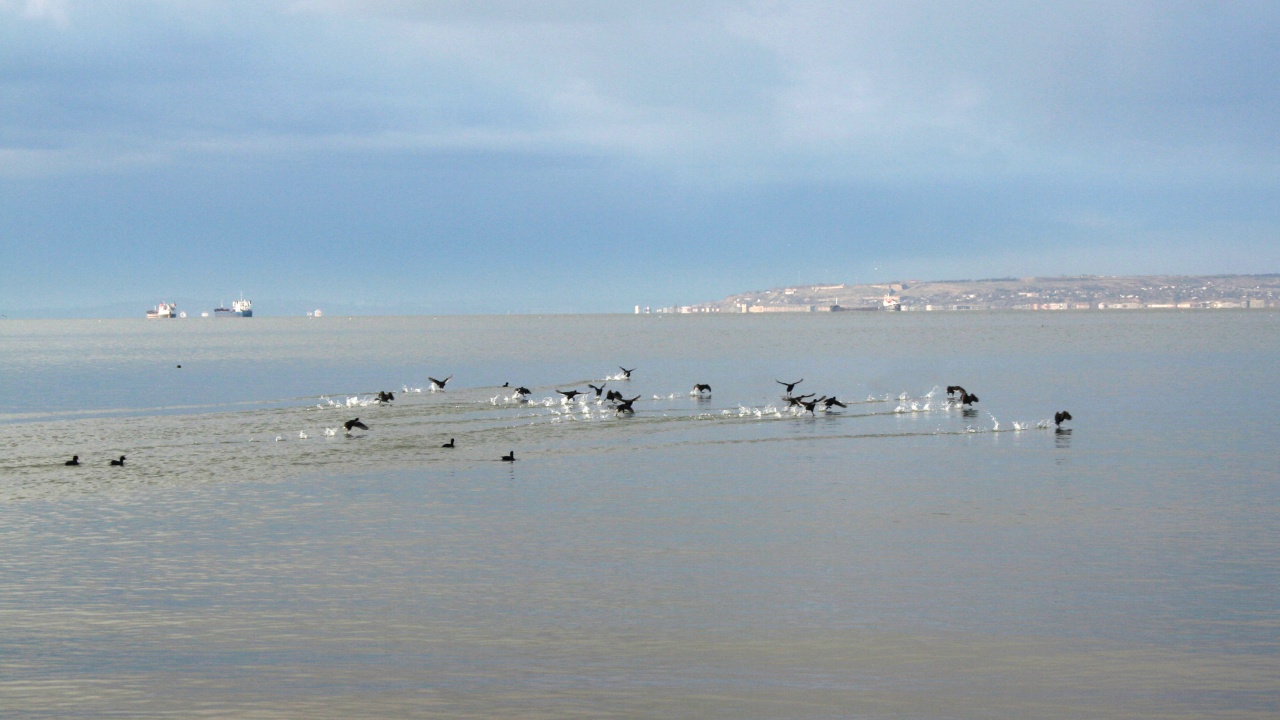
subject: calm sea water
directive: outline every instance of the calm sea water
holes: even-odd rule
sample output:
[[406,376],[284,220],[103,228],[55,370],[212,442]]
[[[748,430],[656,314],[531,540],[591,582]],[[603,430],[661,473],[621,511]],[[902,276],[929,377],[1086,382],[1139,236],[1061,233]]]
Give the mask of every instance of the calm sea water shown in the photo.
[[[6,717],[208,717],[1273,718],[1280,714],[1280,490],[1273,411],[1280,403],[1280,313],[917,313],[766,317],[601,316],[64,321],[0,321],[0,708]],[[604,382],[636,400],[634,416],[619,416],[593,401],[561,405],[555,392]],[[804,378],[797,391],[839,396],[847,409],[798,415],[786,410],[777,381]],[[943,388],[957,383],[981,398],[969,414],[947,404]],[[1064,408],[1073,414],[1068,433],[1038,426]],[[532,388],[531,403],[514,403],[504,381]],[[325,433],[358,416],[369,431]],[[379,389],[397,394],[389,406],[369,402]],[[710,383],[710,399],[690,395],[694,383]],[[453,376],[442,393],[427,378]]]

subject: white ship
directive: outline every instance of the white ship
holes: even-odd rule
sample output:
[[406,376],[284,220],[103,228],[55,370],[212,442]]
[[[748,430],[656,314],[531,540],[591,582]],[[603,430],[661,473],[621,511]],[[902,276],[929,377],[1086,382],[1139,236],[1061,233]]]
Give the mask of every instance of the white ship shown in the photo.
[[215,308],[214,313],[214,317],[252,317],[252,302],[243,298],[233,302],[230,308],[224,307]]
[[146,312],[146,318],[151,319],[173,318],[177,317],[176,303],[159,303],[155,308]]

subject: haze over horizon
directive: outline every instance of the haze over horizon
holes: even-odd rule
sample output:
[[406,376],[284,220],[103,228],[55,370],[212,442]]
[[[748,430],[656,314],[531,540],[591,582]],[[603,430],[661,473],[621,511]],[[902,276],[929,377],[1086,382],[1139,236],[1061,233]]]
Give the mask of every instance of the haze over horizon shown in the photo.
[[159,301],[175,300],[190,313],[243,294],[266,314],[291,314],[316,305],[333,314],[606,312],[708,301],[756,288],[803,284],[1023,276],[1273,273],[1279,270],[1280,86],[1280,4],[1261,2],[705,2],[622,3],[302,0],[247,2],[0,0],[0,315],[11,317],[138,315]]

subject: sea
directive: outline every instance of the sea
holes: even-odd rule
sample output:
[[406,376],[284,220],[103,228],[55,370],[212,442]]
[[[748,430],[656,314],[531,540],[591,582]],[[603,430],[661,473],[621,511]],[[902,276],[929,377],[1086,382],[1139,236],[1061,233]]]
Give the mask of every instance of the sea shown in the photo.
[[[1264,310],[726,315],[614,315],[58,320],[0,320],[0,716],[22,718],[1272,718],[1280,716],[1280,448],[1280,312]],[[836,398],[843,406],[790,407],[783,382],[797,394]],[[635,412],[619,413],[589,386],[620,392]],[[967,407],[947,395],[957,385],[979,398]]]

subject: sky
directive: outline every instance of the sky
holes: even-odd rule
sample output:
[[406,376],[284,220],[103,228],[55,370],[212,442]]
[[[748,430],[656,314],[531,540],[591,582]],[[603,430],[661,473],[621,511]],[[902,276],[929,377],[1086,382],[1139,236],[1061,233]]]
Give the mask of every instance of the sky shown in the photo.
[[0,314],[9,317],[136,317],[162,300],[196,313],[244,295],[260,314],[411,314],[614,312],[715,300],[734,293],[792,285],[1032,276],[1269,273],[1280,269],[1280,2],[1266,1],[698,1],[613,2],[505,0],[0,0]]

